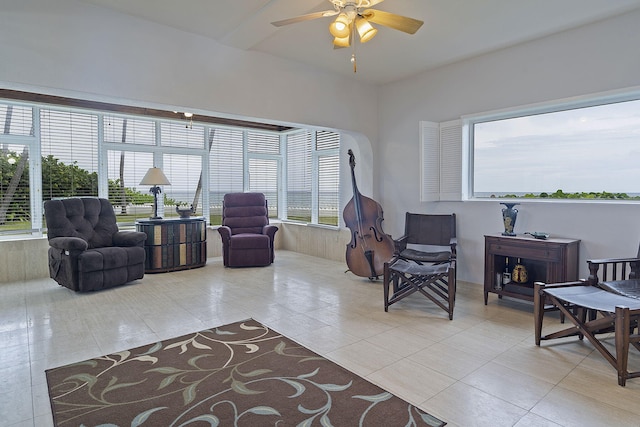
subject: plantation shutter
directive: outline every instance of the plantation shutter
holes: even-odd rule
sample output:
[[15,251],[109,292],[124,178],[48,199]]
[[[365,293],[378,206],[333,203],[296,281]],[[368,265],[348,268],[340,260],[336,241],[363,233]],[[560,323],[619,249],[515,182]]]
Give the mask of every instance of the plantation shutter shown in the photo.
[[55,198],[82,196],[98,197],[98,116],[94,114],[83,113],[66,110],[41,109],[40,115],[41,129],[42,179],[43,200]]
[[339,170],[339,156],[340,136],[338,133],[327,131],[319,131],[316,135],[316,147],[318,163],[318,189],[317,196],[318,216],[317,223],[337,226],[339,215]]
[[312,221],[312,178],[311,133],[307,131],[293,134],[287,136],[287,211],[287,219],[291,220],[302,221],[308,223]]
[[210,180],[209,185],[210,197],[209,195],[210,204],[211,224],[216,225],[221,225],[222,205],[223,198],[225,193],[243,192],[244,188],[244,174],[243,170],[244,166],[243,155],[243,131],[234,129],[210,129],[208,138],[211,142],[211,149],[209,155],[209,172]]
[[439,124],[434,122],[420,121],[420,168],[421,176],[420,201],[437,201],[440,197],[440,155],[439,132]]
[[440,200],[445,201],[462,201],[462,124],[461,119],[452,121],[440,123],[440,130],[439,134],[440,142]]

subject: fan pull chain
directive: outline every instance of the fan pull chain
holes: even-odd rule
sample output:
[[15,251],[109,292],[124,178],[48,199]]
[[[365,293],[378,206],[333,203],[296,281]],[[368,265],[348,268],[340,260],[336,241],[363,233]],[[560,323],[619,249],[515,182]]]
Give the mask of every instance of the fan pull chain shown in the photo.
[[350,60],[353,65],[353,70],[354,74],[355,74],[357,70],[356,51],[356,42],[357,44],[356,34],[355,23],[352,23],[351,28],[352,33],[351,37],[352,43],[352,53],[351,58]]

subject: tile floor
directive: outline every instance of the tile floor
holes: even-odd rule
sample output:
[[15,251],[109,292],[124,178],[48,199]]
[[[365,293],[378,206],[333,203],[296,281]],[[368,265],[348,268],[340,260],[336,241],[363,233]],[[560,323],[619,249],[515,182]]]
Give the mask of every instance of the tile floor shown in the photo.
[[[455,426],[640,426],[640,379],[629,380],[626,387],[618,387],[614,369],[588,343],[572,339],[557,344],[548,343],[535,347],[531,304],[490,295],[488,307],[483,304],[481,285],[459,282],[454,320],[449,322],[446,313],[416,293],[383,312],[382,284],[345,273],[345,264],[279,250],[274,266],[248,269],[225,269],[219,258],[212,258],[204,268],[172,273],[149,275],[134,284],[96,293],[76,294],[48,279],[0,285],[0,426],[52,426],[44,370],[73,362],[252,317],[290,337]],[[547,330],[561,327],[557,318],[550,317],[545,324]],[[630,365],[637,370],[640,360],[634,353]]]

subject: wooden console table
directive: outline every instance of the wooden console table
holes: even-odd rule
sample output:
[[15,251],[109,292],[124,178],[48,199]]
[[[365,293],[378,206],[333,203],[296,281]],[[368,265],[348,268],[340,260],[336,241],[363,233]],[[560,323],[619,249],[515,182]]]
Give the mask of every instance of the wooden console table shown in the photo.
[[[499,298],[507,296],[533,302],[533,282],[556,283],[578,280],[579,246],[580,240],[560,238],[537,239],[523,235],[515,236],[504,236],[500,234],[485,235],[484,304],[488,304],[488,293],[498,294]],[[519,260],[526,267],[528,279],[526,283],[511,282],[504,284],[498,276],[507,268],[511,273]]]
[[206,223],[203,217],[195,217],[186,219],[178,218],[173,219],[143,220],[136,220],[136,230],[144,232],[148,235],[145,244],[145,273],[165,272],[195,268],[205,266],[207,257],[206,234]]

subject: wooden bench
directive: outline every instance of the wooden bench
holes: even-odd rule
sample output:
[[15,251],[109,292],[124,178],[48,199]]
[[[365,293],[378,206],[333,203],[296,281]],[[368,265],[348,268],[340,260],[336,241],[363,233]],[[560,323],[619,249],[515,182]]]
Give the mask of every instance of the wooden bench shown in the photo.
[[[586,337],[610,364],[618,371],[618,384],[624,387],[628,378],[640,377],[640,371],[629,372],[627,368],[629,348],[630,344],[640,352],[640,336],[637,332],[640,315],[640,299],[618,294],[592,285],[586,282],[570,282],[565,283],[546,285],[541,283],[534,283],[534,294],[535,342],[539,347],[541,341],[567,337],[571,336]],[[541,337],[543,319],[545,311],[544,306],[545,301],[554,304],[575,326]],[[614,331],[615,347],[615,356],[611,353],[596,336],[602,333],[609,333]]]

